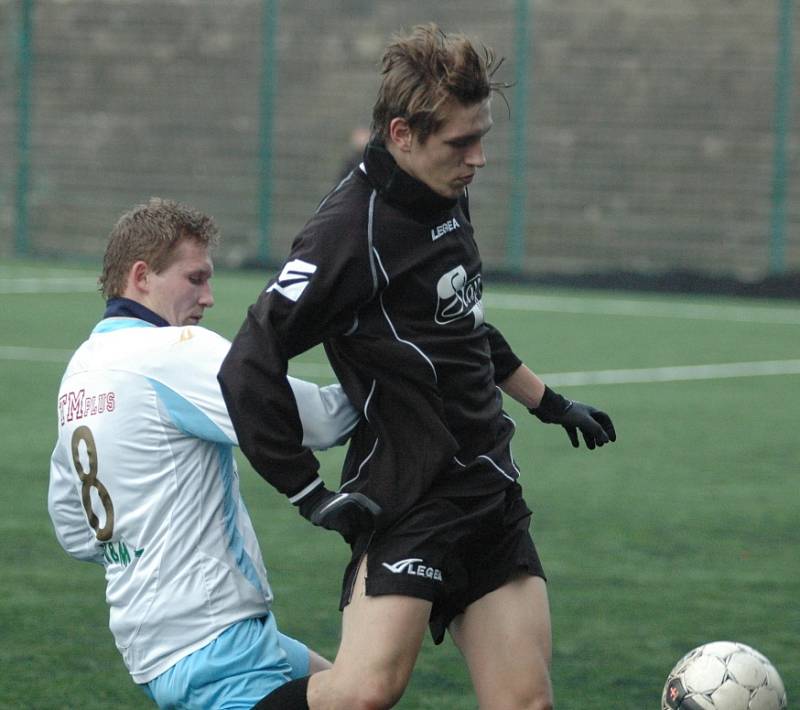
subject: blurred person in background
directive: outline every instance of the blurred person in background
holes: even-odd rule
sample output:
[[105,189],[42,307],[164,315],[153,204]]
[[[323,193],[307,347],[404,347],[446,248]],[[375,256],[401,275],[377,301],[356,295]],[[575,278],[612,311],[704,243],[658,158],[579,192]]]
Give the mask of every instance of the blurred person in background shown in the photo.
[[[523,498],[510,446],[515,426],[503,410],[501,391],[518,400],[543,422],[562,425],[576,448],[581,434],[589,450],[615,440],[614,424],[606,413],[557,394],[519,360],[499,331],[484,320],[481,262],[470,219],[468,188],[486,161],[482,142],[492,126],[491,98],[505,86],[492,80],[497,65],[493,52],[461,35],[448,35],[432,24],[393,39],[383,55],[381,88],[373,112],[373,134],[360,166],[328,195],[295,240],[283,269],[251,308],[221,368],[220,381],[242,449],[257,471],[280,491],[314,524],[340,532],[353,549],[341,593],[342,639],[332,669],[285,685],[255,707],[359,710],[393,707],[406,688],[428,626],[437,644],[448,631],[465,659],[481,708],[543,710],[554,707],[550,680],[551,630],[545,575],[529,529],[531,512]],[[339,492],[328,491],[319,473],[319,463],[302,441],[302,426],[285,378],[289,359],[321,343],[351,402],[363,413],[349,447]],[[281,418],[282,428],[260,426],[264,419]]]
[[344,161],[338,177],[338,181],[345,179],[351,171],[359,166],[363,159],[364,150],[370,139],[370,130],[365,126],[356,126],[352,131],[350,137],[348,155]]
[[[162,708],[248,708],[278,685],[331,666],[328,661],[278,630],[272,607],[273,597],[252,523],[241,497],[233,449],[237,442],[216,377],[230,342],[199,325],[205,310],[213,305],[211,252],[219,238],[213,218],[174,202],[154,198],[122,215],[110,235],[99,282],[107,304],[104,316],[70,360],[58,393],[58,438],[51,461],[48,507],[58,541],[71,556],[104,566],[112,634],[133,680]],[[319,450],[339,443],[358,418],[338,385],[323,387],[287,378],[301,416],[304,444]]]

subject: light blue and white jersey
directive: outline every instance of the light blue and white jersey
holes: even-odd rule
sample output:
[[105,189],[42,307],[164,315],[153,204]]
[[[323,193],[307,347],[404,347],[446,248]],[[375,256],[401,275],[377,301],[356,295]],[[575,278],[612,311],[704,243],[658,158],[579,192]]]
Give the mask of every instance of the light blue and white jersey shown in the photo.
[[[58,438],[51,461],[48,507],[58,540],[71,556],[105,565],[111,632],[135,683],[147,683],[187,655],[209,643],[234,622],[267,614],[273,598],[253,527],[239,492],[239,480],[232,449],[237,442],[216,377],[230,342],[203,327],[157,327],[137,318],[108,318],[101,321],[71,359],[61,383],[58,398]],[[354,426],[357,416],[338,384],[322,388],[289,377],[300,410],[305,446],[320,449],[337,444]]]

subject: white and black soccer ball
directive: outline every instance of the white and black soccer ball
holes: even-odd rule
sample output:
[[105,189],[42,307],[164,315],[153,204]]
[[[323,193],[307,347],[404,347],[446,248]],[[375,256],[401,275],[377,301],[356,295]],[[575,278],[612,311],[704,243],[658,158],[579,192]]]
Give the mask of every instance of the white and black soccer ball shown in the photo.
[[681,658],[669,674],[662,695],[661,710],[785,710],[788,704],[783,683],[776,669],[766,657],[749,646],[738,642],[720,641],[705,644],[694,649]]

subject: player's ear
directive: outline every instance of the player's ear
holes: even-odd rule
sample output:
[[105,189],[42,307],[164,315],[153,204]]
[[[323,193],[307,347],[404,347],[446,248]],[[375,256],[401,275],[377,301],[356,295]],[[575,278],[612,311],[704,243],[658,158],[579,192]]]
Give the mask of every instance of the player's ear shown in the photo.
[[132,265],[129,271],[127,283],[129,289],[135,292],[147,292],[148,288],[148,277],[150,273],[149,265],[144,260],[138,260]]
[[397,117],[390,121],[388,133],[389,139],[398,149],[406,152],[410,151],[413,139],[411,128],[408,122],[405,118]]

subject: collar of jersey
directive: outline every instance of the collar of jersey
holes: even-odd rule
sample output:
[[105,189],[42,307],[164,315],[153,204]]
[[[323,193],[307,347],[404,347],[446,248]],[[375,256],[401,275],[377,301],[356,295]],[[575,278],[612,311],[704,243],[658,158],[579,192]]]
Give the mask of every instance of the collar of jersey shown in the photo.
[[407,173],[400,168],[383,142],[376,140],[367,145],[364,155],[364,164],[367,177],[381,196],[387,202],[411,213],[414,218],[420,221],[427,221],[435,216],[453,209],[457,203],[457,199],[446,198],[436,193],[425,184]]
[[140,327],[162,327],[169,326],[168,322],[156,313],[139,303],[128,298],[113,298],[108,300],[103,319],[95,328],[93,332],[107,332],[123,328]]

